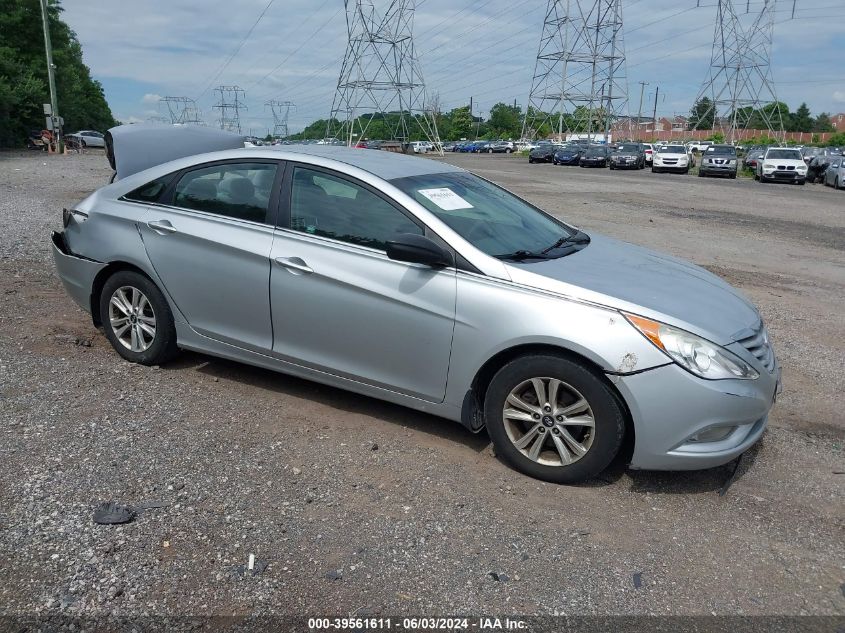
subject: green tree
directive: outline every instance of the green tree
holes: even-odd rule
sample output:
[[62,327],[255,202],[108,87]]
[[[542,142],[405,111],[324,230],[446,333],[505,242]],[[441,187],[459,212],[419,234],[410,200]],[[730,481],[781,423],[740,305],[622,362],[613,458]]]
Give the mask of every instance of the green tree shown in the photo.
[[491,108],[488,122],[491,134],[498,138],[518,138],[521,132],[522,123],[521,120],[521,108],[501,103],[497,103]]
[[462,138],[468,138],[475,133],[474,119],[470,113],[468,106],[453,109],[450,113],[451,131],[450,140],[458,140]]
[[[40,129],[44,127],[43,103],[49,102],[49,94],[40,7],[38,0],[0,0],[0,145],[18,145],[23,143],[30,129]],[[93,79],[87,66],[83,63],[81,46],[75,34],[61,18],[62,7],[59,0],[48,0],[48,16],[56,75],[57,94],[59,113],[65,120],[65,129],[73,131],[86,128],[104,130],[117,124],[106,101],[101,84]]]
[[716,114],[714,105],[711,99],[705,96],[696,101],[691,110],[688,122],[689,129],[697,129],[706,130],[713,129]]
[[806,103],[802,103],[791,117],[791,121],[790,130],[797,132],[812,132],[814,122],[809,109]]
[[812,131],[819,132],[831,132],[836,131],[831,121],[828,113],[820,113],[816,118],[813,127]]

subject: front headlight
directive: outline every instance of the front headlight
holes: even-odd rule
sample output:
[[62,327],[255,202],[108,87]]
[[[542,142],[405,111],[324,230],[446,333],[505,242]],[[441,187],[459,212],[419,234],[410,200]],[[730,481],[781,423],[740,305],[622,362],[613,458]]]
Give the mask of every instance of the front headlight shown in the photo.
[[771,170],[775,169],[775,165],[770,163],[764,163],[763,165],[763,169],[767,169]]
[[642,317],[625,313],[626,319],[642,334],[657,347],[683,368],[700,377],[713,380],[726,379],[758,379],[759,373],[738,357],[724,348],[684,330]]

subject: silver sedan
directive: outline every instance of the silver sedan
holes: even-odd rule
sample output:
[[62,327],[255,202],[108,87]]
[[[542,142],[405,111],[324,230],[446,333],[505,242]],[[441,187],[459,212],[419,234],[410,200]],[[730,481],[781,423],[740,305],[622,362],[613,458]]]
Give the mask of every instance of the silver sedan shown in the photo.
[[845,158],[841,157],[833,157],[824,174],[824,184],[831,186],[838,190],[838,189],[845,188]]
[[479,176],[439,161],[334,146],[290,146],[238,149],[190,156],[131,173],[118,171],[118,178],[64,213],[64,230],[51,236],[56,267],[66,289],[126,360],[147,365],[165,363],[183,349],[220,356],[347,389],[457,421],[476,433],[486,428],[500,457],[529,476],[568,484],[596,476],[619,455],[639,469],[701,469],[732,461],[761,437],[779,386],[780,370],[759,312],[747,299],[721,279],[690,263],[573,227]]

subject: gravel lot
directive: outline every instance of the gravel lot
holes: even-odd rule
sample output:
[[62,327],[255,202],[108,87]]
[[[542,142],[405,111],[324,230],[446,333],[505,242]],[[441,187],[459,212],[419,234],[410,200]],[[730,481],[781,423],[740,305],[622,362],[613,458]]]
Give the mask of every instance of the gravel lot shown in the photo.
[[[767,321],[783,366],[785,389],[773,413],[769,432],[743,463],[739,477],[724,496],[718,495],[731,468],[689,473],[634,472],[618,467],[586,486],[561,487],[530,480],[497,462],[485,435],[472,435],[453,423],[327,387],[187,352],[161,369],[124,363],[64,292],[53,271],[48,232],[60,226],[60,211],[105,183],[111,174],[101,152],[84,155],[0,154],[0,528],[0,614],[363,614],[845,614],[843,443],[845,427],[845,194],[817,185],[795,186],[536,165],[520,157],[451,155],[444,159],[472,169],[589,231],[597,231],[687,258],[721,275],[753,297]],[[125,526],[97,526],[91,520],[95,505],[106,500],[153,505]],[[241,573],[251,553],[267,567],[255,575]]]

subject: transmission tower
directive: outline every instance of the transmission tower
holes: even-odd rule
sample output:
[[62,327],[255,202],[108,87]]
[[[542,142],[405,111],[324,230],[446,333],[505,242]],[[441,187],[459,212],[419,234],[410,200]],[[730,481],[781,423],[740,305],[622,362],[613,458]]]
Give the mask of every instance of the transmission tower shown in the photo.
[[603,132],[606,140],[614,121],[623,113],[627,104],[627,89],[621,0],[548,0],[523,129],[523,137],[534,137],[544,132],[553,132],[562,137],[566,133],[585,133],[591,136]]
[[415,55],[412,32],[415,0],[344,0],[347,24],[348,42],[327,127],[327,136],[342,139],[350,146],[355,139],[365,138],[373,121],[383,121],[392,139],[407,142],[412,136],[423,137],[432,142],[439,151],[441,147],[434,114],[427,109],[425,85],[418,60]]
[[215,88],[215,92],[219,93],[219,102],[212,107],[220,111],[220,116],[218,122],[220,129],[241,133],[240,120],[240,111],[248,109],[244,102],[245,96],[245,91],[237,86],[220,86]]
[[265,108],[269,107],[271,111],[274,120],[273,137],[279,139],[285,138],[289,135],[288,126],[288,118],[291,107],[295,109],[295,104],[289,101],[269,100],[265,102]]
[[200,125],[203,123],[201,119],[201,114],[194,100],[190,98],[182,96],[166,96],[159,99],[159,104],[166,104],[171,124],[191,124]]
[[[776,94],[771,67],[771,54],[776,4],[776,0],[763,0],[763,6],[758,13],[751,13],[751,20],[744,29],[734,6],[733,0],[719,0],[709,74],[695,100],[696,105],[705,97],[711,102],[705,112],[697,113],[697,120],[691,129],[697,129],[701,123],[714,121],[713,127],[722,131],[729,143],[736,140],[738,130],[747,128],[753,116],[765,126],[769,134],[780,138],[784,137],[783,121]],[[746,3],[747,9],[750,13],[750,3]]]

